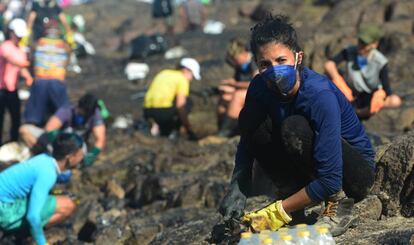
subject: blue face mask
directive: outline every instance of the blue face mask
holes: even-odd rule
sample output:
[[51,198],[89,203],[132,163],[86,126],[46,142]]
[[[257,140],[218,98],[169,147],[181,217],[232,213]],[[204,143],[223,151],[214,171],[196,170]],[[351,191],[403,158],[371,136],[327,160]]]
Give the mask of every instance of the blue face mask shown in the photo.
[[83,116],[79,115],[75,115],[73,121],[76,126],[83,125],[85,122],[85,118]]
[[270,89],[281,94],[282,96],[286,97],[293,88],[296,83],[297,78],[296,75],[296,64],[298,55],[296,52],[296,60],[295,65],[279,65],[273,66],[268,68],[261,74],[267,83]]
[[240,69],[243,71],[247,71],[251,63],[251,61],[250,61],[248,62],[247,62],[243,64],[240,65]]
[[357,57],[357,63],[360,69],[361,69],[367,65],[368,64],[368,60],[367,57],[359,55]]
[[72,172],[70,170],[66,170],[64,171],[60,174],[57,177],[57,183],[60,184],[65,184],[69,183],[72,175]]

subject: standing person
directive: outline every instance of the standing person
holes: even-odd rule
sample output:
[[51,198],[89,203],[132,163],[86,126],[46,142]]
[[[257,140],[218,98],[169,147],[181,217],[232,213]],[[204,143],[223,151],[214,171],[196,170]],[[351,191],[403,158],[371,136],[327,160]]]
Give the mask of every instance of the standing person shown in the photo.
[[[401,98],[397,95],[393,94],[389,83],[388,68],[388,60],[378,49],[379,41],[383,34],[381,30],[375,25],[369,24],[361,27],[358,34],[358,45],[349,47],[344,49],[325,64],[325,70],[335,84],[344,94],[348,100],[354,104],[357,114],[360,119],[367,119],[374,114],[378,112],[383,108],[398,108],[401,104]],[[347,82],[339,72],[337,67],[341,62],[346,62]]]
[[221,96],[218,105],[217,110],[219,126],[219,136],[226,137],[232,136],[236,132],[237,126],[237,120],[240,112],[244,104],[245,98],[250,81],[258,72],[251,55],[247,42],[239,38],[231,39],[227,52],[227,58],[234,67],[234,74],[233,78],[223,80],[220,84],[219,89]]
[[0,146],[2,143],[2,138],[4,115],[6,108],[10,112],[12,125],[10,132],[10,137],[11,141],[18,141],[18,129],[20,126],[20,102],[17,91],[19,75],[24,76],[27,86],[31,86],[33,80],[28,70],[26,69],[30,64],[24,51],[19,48],[18,44],[22,37],[27,36],[27,27],[25,21],[21,19],[13,19],[9,25],[9,37],[0,47]]
[[[352,215],[354,200],[359,201],[367,195],[374,180],[374,151],[363,127],[350,104],[342,93],[329,79],[302,65],[304,53],[299,45],[296,32],[285,16],[270,16],[252,27],[251,38],[251,49],[260,74],[254,78],[248,90],[244,107],[239,115],[239,124],[241,136],[236,155],[236,162],[229,191],[222,202],[220,210],[226,218],[241,218],[242,222],[249,225],[253,230],[259,231],[265,229],[276,230],[292,221],[291,212],[302,210],[309,205],[325,201],[325,210],[318,218],[318,223],[328,225],[334,237],[342,234],[351,226],[355,224],[356,217]],[[288,193],[279,193],[275,202],[255,212],[243,214],[246,198],[251,187],[252,166],[254,159],[279,188],[289,189]]]
[[154,31],[152,32],[169,33],[173,33],[174,31],[174,22],[173,18],[174,12],[174,6],[171,0],[154,0],[152,6],[152,16],[154,20]]
[[33,85],[30,90],[31,94],[27,102],[24,114],[24,120],[26,124],[32,124],[42,128],[49,118],[59,108],[66,105],[70,105],[65,79],[66,75],[66,68],[69,62],[69,55],[71,50],[68,44],[61,38],[60,31],[57,21],[49,21],[45,31],[47,36],[39,39],[35,47],[34,60],[34,70],[35,80]]
[[177,134],[182,124],[187,132],[189,138],[195,139],[196,137],[192,129],[192,127],[188,119],[188,115],[190,108],[190,104],[188,98],[190,91],[190,81],[194,78],[197,80],[201,80],[199,63],[195,59],[189,58],[183,58],[175,70],[169,69],[164,70],[157,74],[151,84],[145,96],[144,103],[144,117],[151,123],[152,127],[151,131],[153,135],[158,135],[158,130],[161,136],[172,136],[172,134]]
[[205,6],[198,0],[185,0],[181,5],[180,9],[181,21],[185,31],[188,31],[203,30],[207,15]]
[[63,171],[75,168],[84,156],[82,148],[83,143],[81,138],[74,134],[60,134],[53,144],[53,152],[51,155],[47,154],[40,154],[28,160],[12,166],[0,173],[0,229],[6,232],[24,228],[24,223],[28,222],[33,239],[37,245],[43,245],[48,244],[46,237],[43,231],[43,227],[49,227],[62,222],[70,216],[75,210],[75,204],[69,197],[49,195],[59,176]]
[[45,31],[44,29],[45,25],[50,21],[56,21],[62,23],[65,29],[66,40],[71,47],[76,47],[72,31],[61,8],[57,4],[56,0],[40,0],[33,2],[32,8],[28,16],[27,23],[28,23],[29,35],[26,36],[22,42],[23,46],[28,46],[31,36],[35,42],[44,35]]
[[77,106],[64,106],[58,109],[56,113],[48,121],[44,128],[40,128],[29,124],[23,125],[20,129],[21,136],[23,140],[29,148],[33,148],[37,144],[43,147],[52,142],[58,131],[68,132],[72,132],[77,134],[87,143],[91,134],[93,135],[94,141],[93,147],[88,151],[82,164],[83,167],[88,167],[93,164],[104,147],[106,142],[105,133],[106,129],[99,107],[97,98],[93,94],[87,93],[79,99]]

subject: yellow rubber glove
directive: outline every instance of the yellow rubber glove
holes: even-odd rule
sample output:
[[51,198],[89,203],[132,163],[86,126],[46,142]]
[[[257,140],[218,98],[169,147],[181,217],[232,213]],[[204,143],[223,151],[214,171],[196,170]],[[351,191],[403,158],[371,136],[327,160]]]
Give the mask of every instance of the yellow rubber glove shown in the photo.
[[75,49],[76,47],[76,43],[74,39],[73,33],[71,32],[67,32],[66,35],[66,40],[68,44],[69,44],[72,49]]
[[371,97],[370,110],[371,114],[373,114],[379,112],[382,108],[384,104],[384,102],[386,98],[386,94],[384,90],[382,89],[378,89],[378,90],[374,92],[372,98]]
[[22,38],[21,39],[19,43],[19,46],[22,47],[28,47],[29,45],[29,43],[31,35],[31,31],[29,29],[28,34],[29,35],[27,35]]
[[262,230],[273,230],[273,231],[277,230],[286,224],[288,224],[292,219],[284,210],[282,205],[282,201],[280,200],[267,206],[257,211],[248,213],[243,216],[241,223],[248,225],[255,233]]

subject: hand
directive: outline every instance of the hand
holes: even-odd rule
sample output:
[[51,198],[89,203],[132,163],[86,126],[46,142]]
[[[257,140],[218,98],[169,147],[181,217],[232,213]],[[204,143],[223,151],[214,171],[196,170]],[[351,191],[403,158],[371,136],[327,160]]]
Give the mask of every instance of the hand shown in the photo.
[[95,161],[96,160],[98,155],[100,154],[101,150],[99,148],[95,147],[93,147],[85,156],[82,162],[81,167],[82,168],[84,168],[92,166]]
[[384,104],[384,102],[386,98],[386,94],[384,90],[382,89],[378,89],[378,90],[374,92],[372,98],[371,97],[370,112],[372,114],[374,114],[380,111],[382,108]]
[[31,77],[27,77],[25,80],[26,86],[30,87],[33,83],[33,78]]
[[232,182],[231,188],[222,201],[220,205],[219,211],[223,216],[225,220],[228,220],[232,218],[237,219],[238,219],[242,217],[246,202],[246,196],[241,192],[237,183],[238,182],[234,182],[233,184]]
[[66,35],[66,40],[68,44],[69,44],[72,49],[76,49],[77,45],[74,39],[73,34],[72,32],[67,32]]
[[253,231],[257,232],[263,230],[272,230],[274,231],[289,223],[292,219],[284,210],[282,205],[282,201],[280,200],[273,203],[257,211],[249,213],[243,216],[241,222],[249,226]]

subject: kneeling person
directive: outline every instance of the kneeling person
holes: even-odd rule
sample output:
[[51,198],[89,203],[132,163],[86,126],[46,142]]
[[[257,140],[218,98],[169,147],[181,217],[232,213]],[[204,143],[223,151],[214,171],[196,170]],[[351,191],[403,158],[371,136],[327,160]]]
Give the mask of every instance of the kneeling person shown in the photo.
[[80,99],[77,106],[65,106],[60,108],[48,121],[44,129],[31,125],[23,125],[20,130],[21,135],[25,143],[32,149],[37,144],[44,146],[53,141],[58,131],[69,132],[73,132],[82,137],[85,142],[89,141],[89,136],[92,134],[94,138],[94,145],[87,153],[82,163],[82,167],[87,167],[92,165],[104,147],[106,142],[106,128],[98,104],[98,99],[93,95],[88,93],[83,96]]
[[75,168],[84,157],[84,153],[82,149],[83,142],[81,138],[74,134],[63,133],[57,136],[53,144],[53,151],[51,155],[47,154],[41,154],[21,163],[12,166],[0,173],[0,229],[6,231],[13,231],[21,228],[27,219],[30,228],[31,234],[37,245],[43,245],[48,243],[43,231],[44,226],[49,227],[61,222],[69,217],[75,211],[75,204],[69,197],[48,195],[56,182],[58,177],[62,171]]

